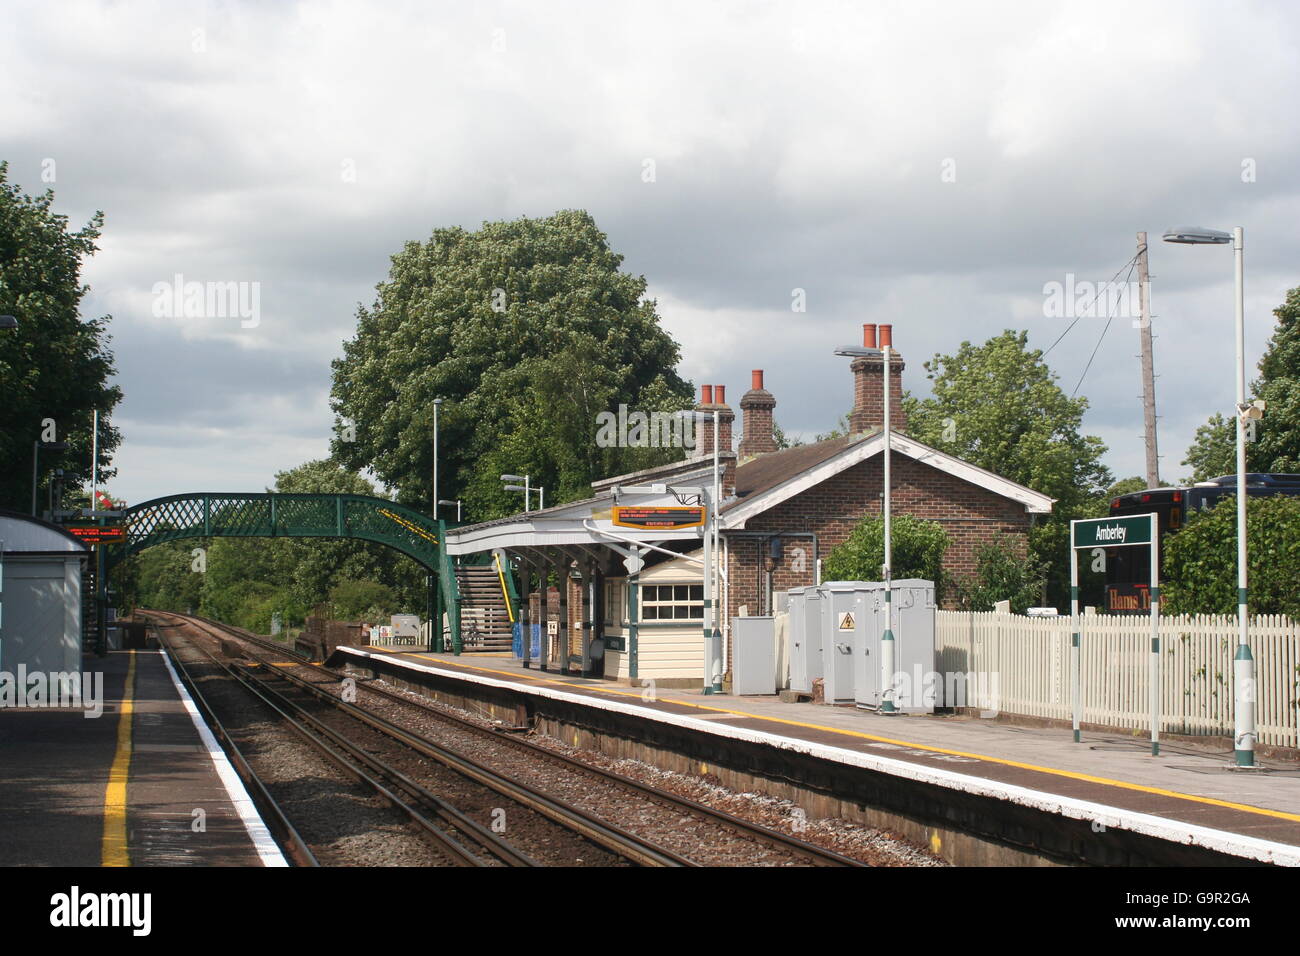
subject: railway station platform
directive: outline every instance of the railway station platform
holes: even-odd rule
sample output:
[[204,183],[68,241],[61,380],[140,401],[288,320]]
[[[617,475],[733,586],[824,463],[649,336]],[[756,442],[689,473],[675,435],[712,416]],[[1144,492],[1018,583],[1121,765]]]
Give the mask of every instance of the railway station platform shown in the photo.
[[1147,737],[1086,731],[1076,744],[1069,729],[1029,727],[979,717],[920,715],[886,717],[854,708],[664,689],[653,693],[623,684],[525,668],[516,660],[342,646],[330,660],[360,673],[386,677],[455,703],[459,698],[510,723],[510,707],[564,740],[620,756],[634,756],[665,768],[715,776],[723,785],[786,797],[821,815],[847,815],[893,830],[956,863],[995,865],[1101,864],[1106,865],[1300,865],[1300,765],[1264,759],[1259,770],[1234,769],[1231,749],[1166,742],[1153,758]]
[[82,689],[75,694],[70,684],[58,707],[51,707],[52,696],[15,695],[0,706],[0,866],[282,866],[287,864],[219,745],[206,726],[161,651],[141,650],[82,657]]

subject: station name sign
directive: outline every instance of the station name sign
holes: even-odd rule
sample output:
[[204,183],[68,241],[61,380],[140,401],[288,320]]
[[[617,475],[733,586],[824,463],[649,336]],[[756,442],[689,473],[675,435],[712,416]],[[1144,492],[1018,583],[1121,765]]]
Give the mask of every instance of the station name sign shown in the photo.
[[1139,515],[1138,516],[1080,520],[1072,522],[1072,546],[1076,548],[1099,547],[1109,547],[1129,545],[1146,545],[1151,543],[1151,515]]
[[125,541],[125,529],[121,526],[81,525],[66,525],[64,529],[86,544],[121,543]]
[[680,529],[702,526],[706,521],[706,508],[699,506],[629,507],[618,506],[613,509],[612,521],[615,526],[647,530]]

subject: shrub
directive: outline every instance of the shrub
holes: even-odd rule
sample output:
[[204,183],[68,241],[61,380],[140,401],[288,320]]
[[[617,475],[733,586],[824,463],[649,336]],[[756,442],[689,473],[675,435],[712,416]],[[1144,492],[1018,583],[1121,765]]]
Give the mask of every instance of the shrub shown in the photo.
[[397,604],[396,598],[391,588],[372,580],[345,581],[335,586],[330,593],[330,599],[334,606],[335,617],[340,620],[356,621],[363,619],[369,623],[384,622],[389,618]]
[[[893,578],[921,578],[936,582],[936,600],[940,600],[943,583],[942,560],[948,546],[948,537],[940,523],[898,514],[891,519]],[[830,552],[823,564],[823,580],[842,580],[880,581],[884,557],[882,516],[866,516],[862,520],[845,541]]]
[[[1162,611],[1172,614],[1234,614],[1237,606],[1236,549],[1236,497],[1225,497],[1210,511],[1191,513],[1184,529],[1163,539]],[[1252,613],[1286,615],[1300,619],[1300,497],[1274,497],[1247,499],[1247,523],[1249,605]]]
[[979,547],[976,556],[976,573],[961,583],[960,592],[963,605],[972,610],[983,611],[992,610],[997,601],[1008,600],[1014,613],[1024,613],[1029,606],[1038,605],[1048,573],[1045,564],[1031,554],[1025,554],[1009,539],[1000,535],[991,542]]

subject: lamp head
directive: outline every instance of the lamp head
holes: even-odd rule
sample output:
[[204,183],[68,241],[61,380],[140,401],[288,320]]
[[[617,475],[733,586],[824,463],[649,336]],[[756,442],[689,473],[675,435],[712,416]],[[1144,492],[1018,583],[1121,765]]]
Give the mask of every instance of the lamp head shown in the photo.
[[1163,235],[1164,241],[1185,244],[1225,244],[1232,241],[1232,234],[1224,231],[1194,226],[1177,226],[1167,229]]

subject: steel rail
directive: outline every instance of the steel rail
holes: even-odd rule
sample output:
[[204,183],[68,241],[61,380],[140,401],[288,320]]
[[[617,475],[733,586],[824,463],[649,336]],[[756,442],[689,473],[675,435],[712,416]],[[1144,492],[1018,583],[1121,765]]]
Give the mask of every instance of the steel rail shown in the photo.
[[[490,730],[461,717],[410,699],[385,688],[358,682],[364,690],[483,736],[508,743],[517,749],[542,756],[566,767],[639,793],[669,808],[692,813],[733,829],[752,839],[812,858],[819,866],[867,867],[866,863],[732,814],[607,769],[593,766],[569,756],[495,730]],[[340,675],[277,644],[220,622],[206,621],[236,639],[246,641],[287,656],[299,665],[328,676],[330,682],[338,682]]]
[[[381,762],[332,731],[298,705],[257,681],[243,675],[201,647],[195,647],[198,651],[256,696],[301,736],[347,773],[371,788],[384,800],[407,815],[442,850],[458,865],[485,866],[485,861],[404,800],[384,783],[349,758],[348,754],[376,770],[375,764]],[[538,865],[507,846],[504,861],[516,865]],[[495,855],[498,849],[491,844],[504,843],[493,835],[485,849]],[[431,803],[447,805],[434,795],[425,791]],[[402,776],[399,771],[387,768],[393,775]]]
[[[408,747],[545,816],[620,856],[642,866],[694,866],[698,864],[672,851],[658,846],[616,825],[552,799],[529,785],[502,774],[351,704],[297,676],[280,670],[272,665],[266,671],[301,687],[343,712]],[[247,636],[220,622],[204,621],[208,628],[215,628],[238,640],[266,646],[267,642]],[[322,667],[333,683],[338,681],[338,675]],[[312,665],[287,654],[297,665]],[[256,655],[249,655],[264,664],[271,664]],[[273,647],[276,652],[285,653],[280,647]]]
[[249,794],[264,822],[273,833],[281,849],[297,867],[319,867],[321,864],[260,778],[253,769],[234,740],[227,731],[201,692],[183,660],[160,637],[160,642],[208,726],[218,740],[235,770],[248,789]]

